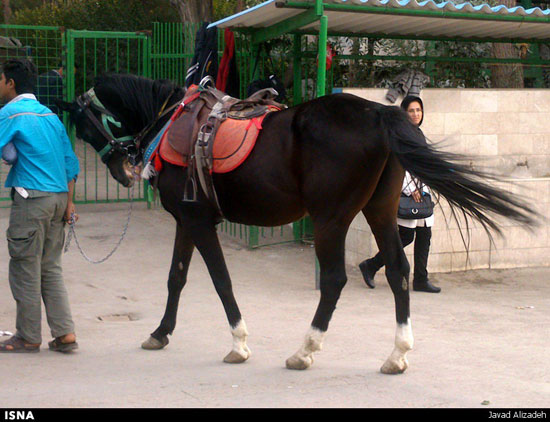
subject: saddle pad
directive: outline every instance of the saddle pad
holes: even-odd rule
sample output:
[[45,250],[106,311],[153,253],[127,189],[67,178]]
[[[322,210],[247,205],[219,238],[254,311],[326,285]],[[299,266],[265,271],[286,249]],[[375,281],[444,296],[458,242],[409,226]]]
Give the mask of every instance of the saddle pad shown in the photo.
[[[272,111],[278,111],[279,109],[275,107],[269,107],[269,111],[264,115],[247,120],[240,120],[228,118],[219,126],[214,139],[213,148],[213,173],[226,173],[235,169],[244,162],[254,148],[258,136],[262,127],[262,123],[266,115]],[[162,159],[172,164],[186,167],[189,164],[183,155],[173,149],[168,141],[165,133],[160,142],[159,153]]]

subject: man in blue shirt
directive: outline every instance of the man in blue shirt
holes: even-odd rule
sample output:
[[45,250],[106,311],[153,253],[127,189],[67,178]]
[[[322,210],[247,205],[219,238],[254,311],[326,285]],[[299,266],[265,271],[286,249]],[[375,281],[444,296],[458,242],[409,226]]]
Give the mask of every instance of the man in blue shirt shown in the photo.
[[3,64],[0,76],[0,99],[7,104],[0,111],[0,151],[11,142],[17,152],[17,159],[10,170],[4,186],[11,187],[12,203],[9,226],[6,232],[10,257],[9,270],[9,283],[16,305],[16,334],[0,344],[0,352],[39,352],[41,342],[41,298],[44,302],[48,323],[54,338],[49,344],[50,350],[67,352],[78,348],[66,289],[63,281],[61,265],[65,221],[76,215],[72,198],[75,183],[79,170],[78,160],[73,151],[64,127],[55,113],[38,102],[33,94],[36,81],[36,68],[33,63],[25,59],[12,59]]

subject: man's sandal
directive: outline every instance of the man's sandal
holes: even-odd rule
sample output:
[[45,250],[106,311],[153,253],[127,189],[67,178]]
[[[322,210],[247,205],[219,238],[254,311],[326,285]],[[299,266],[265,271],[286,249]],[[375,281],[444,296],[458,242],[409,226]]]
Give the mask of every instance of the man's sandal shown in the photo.
[[36,344],[28,343],[21,338],[16,336],[12,336],[11,338],[0,343],[0,353],[36,353],[40,351],[40,344]]
[[48,343],[49,348],[50,350],[64,353],[68,353],[74,350],[78,349],[78,344],[77,342],[65,343],[62,342],[60,337],[58,337]]

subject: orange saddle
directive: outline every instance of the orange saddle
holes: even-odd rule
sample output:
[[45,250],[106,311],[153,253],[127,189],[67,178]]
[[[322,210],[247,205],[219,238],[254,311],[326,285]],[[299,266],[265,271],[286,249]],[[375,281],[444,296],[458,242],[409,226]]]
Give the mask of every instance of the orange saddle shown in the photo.
[[[262,123],[267,113],[260,116],[245,120],[228,118],[221,123],[215,135],[212,153],[214,173],[224,173],[229,172],[235,169],[244,162],[254,148],[258,136],[262,128]],[[159,153],[162,159],[172,164],[182,166],[188,166],[188,158],[173,148],[168,140],[168,136],[170,128],[169,127],[160,140]],[[274,106],[268,106],[268,112],[281,110]]]

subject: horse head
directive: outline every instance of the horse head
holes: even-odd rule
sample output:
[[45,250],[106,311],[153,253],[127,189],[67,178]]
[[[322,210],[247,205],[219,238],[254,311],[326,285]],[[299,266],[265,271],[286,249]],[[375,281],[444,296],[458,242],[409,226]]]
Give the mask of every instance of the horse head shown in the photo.
[[132,75],[112,74],[96,78],[94,87],[81,95],[72,103],[58,101],[58,106],[63,110],[69,112],[70,120],[76,129],[76,136],[93,147],[107,166],[113,178],[126,187],[131,187],[135,181],[136,168],[140,163],[149,130],[153,128],[159,117],[160,102],[165,106],[171,95],[182,90],[168,81],[153,81],[149,79]]

